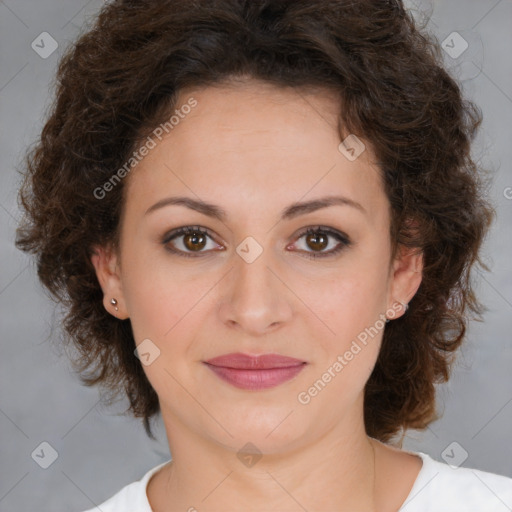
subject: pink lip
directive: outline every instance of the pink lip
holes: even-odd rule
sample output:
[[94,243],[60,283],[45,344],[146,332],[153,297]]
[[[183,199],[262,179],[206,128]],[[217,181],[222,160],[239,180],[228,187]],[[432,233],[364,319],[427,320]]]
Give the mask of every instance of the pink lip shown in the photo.
[[292,378],[300,372],[307,363],[297,359],[275,354],[265,354],[258,356],[254,356],[238,353],[233,353],[221,356],[205,361],[205,364],[218,376],[238,388],[255,390],[268,388],[276,386]]

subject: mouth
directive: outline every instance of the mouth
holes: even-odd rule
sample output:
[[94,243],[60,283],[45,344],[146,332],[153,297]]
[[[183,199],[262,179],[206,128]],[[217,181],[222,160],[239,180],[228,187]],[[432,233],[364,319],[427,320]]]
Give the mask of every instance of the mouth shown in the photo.
[[245,354],[238,353],[224,355],[202,362],[221,379],[240,389],[256,390],[269,388],[277,386],[291,379],[301,372],[307,363],[298,359],[288,357],[276,354],[265,354],[257,356],[253,356]]

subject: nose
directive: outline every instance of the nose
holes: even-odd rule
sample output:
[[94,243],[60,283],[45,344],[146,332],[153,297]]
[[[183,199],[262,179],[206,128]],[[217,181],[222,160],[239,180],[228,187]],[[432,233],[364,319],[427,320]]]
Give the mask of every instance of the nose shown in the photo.
[[249,263],[237,254],[234,255],[234,266],[231,270],[227,286],[220,301],[219,313],[223,322],[231,328],[235,328],[252,336],[263,336],[277,329],[288,322],[292,316],[292,305],[289,301],[293,295],[279,271],[270,254],[270,250],[264,250],[256,260]]

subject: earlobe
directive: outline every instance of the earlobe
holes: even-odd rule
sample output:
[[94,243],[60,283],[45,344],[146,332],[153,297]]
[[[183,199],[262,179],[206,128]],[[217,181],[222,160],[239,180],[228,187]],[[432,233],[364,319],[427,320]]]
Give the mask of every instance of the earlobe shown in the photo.
[[97,278],[103,292],[103,305],[108,312],[117,318],[121,319],[125,319],[129,316],[126,310],[122,288],[121,274],[118,262],[118,254],[110,247],[94,246],[91,261],[95,269]]

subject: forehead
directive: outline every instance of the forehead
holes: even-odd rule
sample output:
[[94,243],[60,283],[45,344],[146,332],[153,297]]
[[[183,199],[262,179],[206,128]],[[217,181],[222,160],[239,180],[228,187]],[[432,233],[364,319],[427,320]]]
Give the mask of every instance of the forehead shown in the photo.
[[[177,193],[231,202],[247,207],[265,204],[270,207],[274,200],[278,208],[303,198],[308,199],[338,192],[362,203],[377,214],[385,204],[380,174],[369,145],[353,162],[338,148],[344,134],[340,134],[338,124],[340,105],[335,93],[328,90],[309,90],[278,87],[255,80],[240,84],[230,84],[181,91],[169,116],[172,122],[159,138],[153,136],[154,146],[134,169],[128,180],[127,202],[138,203],[140,207],[159,200],[166,194]],[[183,105],[195,105],[190,108]]]

